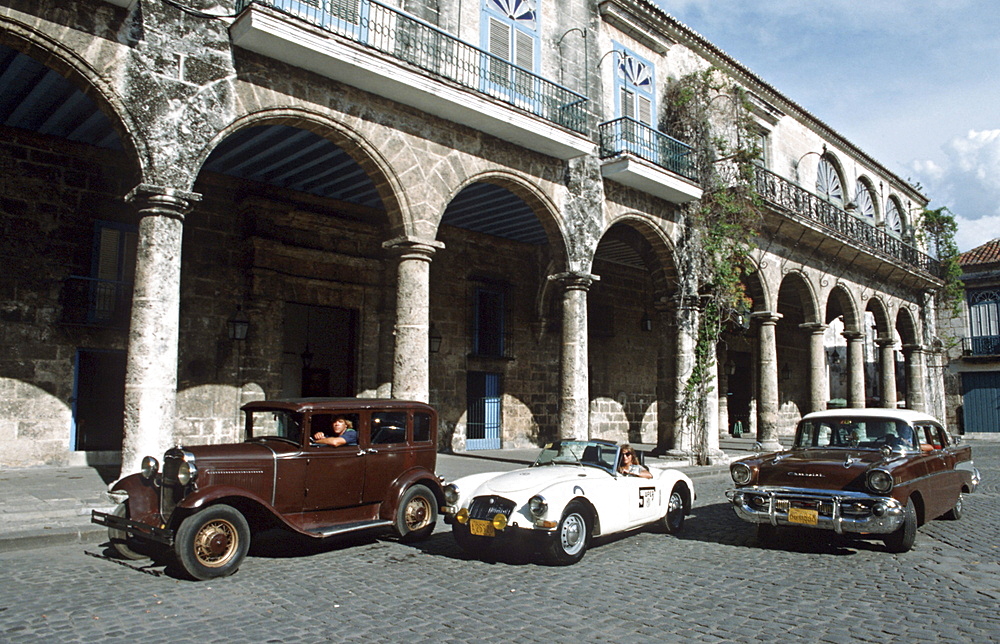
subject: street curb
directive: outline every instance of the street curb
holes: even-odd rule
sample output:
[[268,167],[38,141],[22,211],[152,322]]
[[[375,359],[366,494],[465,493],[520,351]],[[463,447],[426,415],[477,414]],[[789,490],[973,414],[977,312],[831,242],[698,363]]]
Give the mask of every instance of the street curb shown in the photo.
[[36,549],[54,546],[101,542],[106,540],[107,534],[106,528],[94,525],[85,527],[42,529],[37,529],[13,533],[0,536],[0,552],[10,552]]

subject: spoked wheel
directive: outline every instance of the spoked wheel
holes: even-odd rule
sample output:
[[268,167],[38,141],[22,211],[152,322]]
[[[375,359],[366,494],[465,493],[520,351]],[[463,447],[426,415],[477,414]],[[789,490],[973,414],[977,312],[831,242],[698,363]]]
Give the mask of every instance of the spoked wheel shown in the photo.
[[250,544],[250,531],[247,521],[239,511],[228,505],[221,504],[211,506],[184,519],[178,529],[174,546],[178,558],[185,571],[198,581],[230,575],[236,571],[244,559]]
[[549,545],[545,554],[548,561],[555,565],[566,565],[575,563],[583,557],[589,545],[591,533],[589,514],[584,505],[578,502],[573,502],[568,505],[558,526],[555,537]]
[[402,541],[411,542],[425,539],[431,535],[435,526],[437,518],[437,500],[431,490],[422,485],[413,485],[405,493],[397,510],[394,528],[397,535]]

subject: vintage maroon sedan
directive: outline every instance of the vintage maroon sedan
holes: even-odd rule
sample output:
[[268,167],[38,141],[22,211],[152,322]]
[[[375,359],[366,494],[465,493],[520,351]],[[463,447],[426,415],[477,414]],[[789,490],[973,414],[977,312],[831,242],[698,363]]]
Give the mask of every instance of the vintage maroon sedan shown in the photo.
[[806,415],[800,421],[791,450],[757,455],[731,463],[730,472],[736,487],[726,492],[739,518],[757,525],[757,539],[762,546],[772,541],[779,526],[807,527],[882,539],[890,552],[906,552],[913,546],[918,525],[941,516],[957,520],[963,512],[963,495],[975,491],[981,476],[973,465],[970,447],[954,441],[938,420],[914,410],[871,409],[835,409]]
[[136,559],[169,548],[185,571],[197,580],[233,574],[245,557],[253,530],[278,525],[309,537],[322,538],[346,532],[381,527],[391,528],[401,539],[416,540],[431,535],[443,496],[440,479],[435,475],[437,416],[433,407],[417,402],[353,399],[296,399],[252,402],[244,406],[246,441],[238,444],[173,447],[165,452],[162,465],[152,455],[144,458],[141,472],[121,479],[109,494],[121,502],[112,514],[93,512],[92,521],[108,527],[113,548],[124,557]]

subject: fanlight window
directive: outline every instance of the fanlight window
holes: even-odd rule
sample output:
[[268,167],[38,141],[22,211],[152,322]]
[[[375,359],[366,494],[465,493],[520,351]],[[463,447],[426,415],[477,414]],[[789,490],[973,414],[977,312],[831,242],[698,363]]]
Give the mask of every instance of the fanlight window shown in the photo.
[[534,22],[536,16],[533,3],[526,0],[490,0],[489,3],[494,10],[504,15],[511,20],[534,28]]
[[901,210],[896,199],[890,198],[887,203],[885,219],[885,224],[888,231],[897,235],[901,235],[903,230]]
[[819,163],[816,188],[818,194],[838,206],[842,206],[844,202],[844,194],[842,184],[839,173],[833,163],[826,158],[822,158]]
[[875,205],[871,189],[868,185],[863,182],[859,181],[857,187],[855,198],[856,215],[865,219],[874,220],[875,214]]

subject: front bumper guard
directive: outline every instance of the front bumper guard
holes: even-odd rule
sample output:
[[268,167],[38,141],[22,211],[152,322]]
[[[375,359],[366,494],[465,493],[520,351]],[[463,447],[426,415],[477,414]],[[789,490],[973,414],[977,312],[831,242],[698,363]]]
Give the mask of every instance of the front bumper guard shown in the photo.
[[[794,488],[748,487],[727,490],[726,495],[732,504],[736,513],[741,519],[753,523],[832,530],[838,534],[890,534],[899,529],[904,523],[904,508],[896,499],[852,492],[833,492]],[[815,525],[789,521],[787,508],[794,507],[796,502],[808,504],[831,505],[832,511],[829,515],[819,514]],[[880,507],[882,513],[854,514],[844,514],[843,505],[862,503]],[[766,502],[760,505],[751,505],[747,500],[753,497],[763,497]]]
[[172,548],[174,541],[174,530],[151,525],[116,515],[92,510],[91,519],[93,523],[124,532],[130,537],[151,540]]

